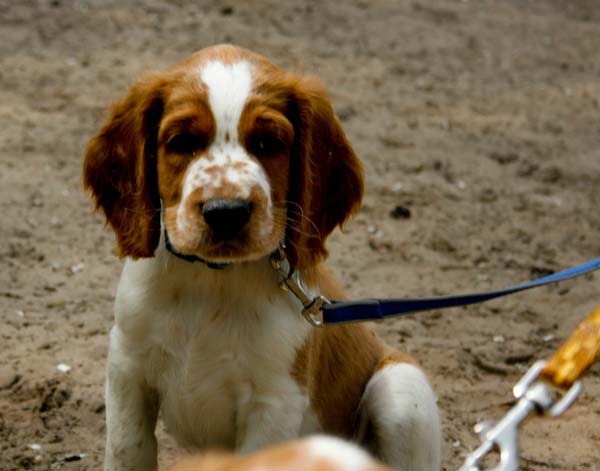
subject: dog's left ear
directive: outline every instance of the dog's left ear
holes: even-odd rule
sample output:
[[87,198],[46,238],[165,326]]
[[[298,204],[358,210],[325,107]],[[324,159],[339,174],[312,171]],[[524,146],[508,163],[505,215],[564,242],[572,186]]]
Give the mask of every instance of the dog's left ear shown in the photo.
[[323,87],[318,80],[311,78],[301,78],[296,82],[294,96],[293,109],[295,132],[295,141],[292,154],[288,212],[288,227],[286,237],[286,255],[291,264],[300,270],[313,266],[326,257],[327,251],[325,244],[326,239],[336,226],[341,225],[359,208],[363,193],[363,171],[362,166],[345,134]]

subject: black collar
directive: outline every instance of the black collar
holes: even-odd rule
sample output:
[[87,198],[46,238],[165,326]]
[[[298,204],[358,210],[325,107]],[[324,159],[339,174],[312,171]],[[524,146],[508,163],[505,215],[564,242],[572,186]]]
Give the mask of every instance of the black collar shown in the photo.
[[220,263],[210,262],[202,258],[195,255],[188,254],[184,254],[177,251],[173,246],[169,238],[166,228],[164,230],[166,249],[171,253],[177,257],[188,262],[200,262],[204,264],[209,268],[219,270],[221,270],[232,264],[230,263]]

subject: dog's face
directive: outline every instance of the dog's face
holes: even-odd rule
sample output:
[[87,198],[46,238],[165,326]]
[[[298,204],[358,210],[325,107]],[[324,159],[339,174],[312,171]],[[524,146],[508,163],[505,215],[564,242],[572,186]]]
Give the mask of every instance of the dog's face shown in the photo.
[[288,102],[276,96],[277,90],[269,90],[274,84],[256,72],[266,69],[244,57],[219,58],[208,55],[192,67],[184,68],[184,79],[175,85],[165,103],[164,117],[161,121],[158,134],[158,188],[164,205],[164,222],[172,244],[181,252],[196,254],[208,260],[225,262],[259,258],[275,250],[285,235],[290,158],[294,135]]
[[236,262],[261,258],[273,252],[285,240],[290,261],[301,268],[312,265],[325,254],[324,240],[337,224],[341,224],[358,205],[362,195],[362,172],[360,164],[346,138],[318,81],[284,72],[262,57],[232,46],[216,46],[200,51],[173,69],[136,82],[126,97],[115,105],[108,123],[89,143],[84,168],[84,179],[116,233],[121,255],[135,257],[152,257],[159,239],[161,205],[165,230],[174,248],[184,254],[196,255],[211,262]]

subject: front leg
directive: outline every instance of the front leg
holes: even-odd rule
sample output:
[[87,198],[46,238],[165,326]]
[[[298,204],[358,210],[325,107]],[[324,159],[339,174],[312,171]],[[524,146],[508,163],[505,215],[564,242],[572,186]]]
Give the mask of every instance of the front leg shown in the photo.
[[156,425],[158,410],[158,398],[145,382],[140,370],[140,365],[132,359],[123,346],[122,334],[116,326],[111,331],[105,395],[106,403],[106,414],[107,436],[105,455],[104,471],[153,471],[157,469],[157,446],[154,431]]
[[242,453],[249,453],[268,445],[298,438],[304,417],[308,408],[308,398],[290,377],[289,379],[276,381],[274,378],[268,389],[264,389],[248,386],[238,401],[237,450]]

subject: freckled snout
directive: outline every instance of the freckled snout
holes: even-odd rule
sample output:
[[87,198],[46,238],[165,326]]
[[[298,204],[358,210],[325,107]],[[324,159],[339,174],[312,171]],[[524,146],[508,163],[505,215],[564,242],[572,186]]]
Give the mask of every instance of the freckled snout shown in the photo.
[[230,240],[237,236],[244,228],[248,222],[251,216],[252,206],[250,202],[242,199],[212,199],[202,203],[202,214],[207,224],[213,233],[215,238],[221,240]]

